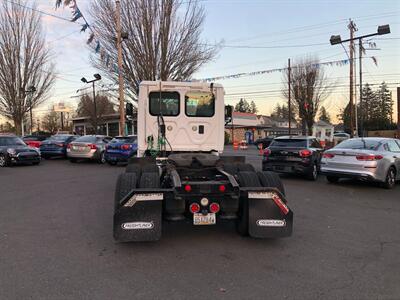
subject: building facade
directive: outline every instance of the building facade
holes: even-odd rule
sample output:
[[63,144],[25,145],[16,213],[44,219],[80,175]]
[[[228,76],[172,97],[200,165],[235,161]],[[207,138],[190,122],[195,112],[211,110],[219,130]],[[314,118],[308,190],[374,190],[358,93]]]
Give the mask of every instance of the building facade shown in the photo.
[[[105,115],[101,117],[101,121],[98,122],[98,127],[97,134],[100,134],[110,136],[119,136],[119,114],[111,114],[109,115]],[[73,132],[80,135],[95,134],[95,129],[90,121],[90,117],[78,117],[72,118],[73,128]],[[137,132],[137,116],[135,116],[130,120],[126,120],[126,127],[125,132],[129,135],[135,135]]]

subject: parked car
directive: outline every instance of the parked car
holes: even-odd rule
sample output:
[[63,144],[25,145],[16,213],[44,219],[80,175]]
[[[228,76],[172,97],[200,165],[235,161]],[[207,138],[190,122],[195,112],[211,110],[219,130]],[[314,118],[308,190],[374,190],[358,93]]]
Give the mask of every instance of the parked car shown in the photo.
[[297,174],[304,174],[309,180],[316,180],[318,175],[323,149],[317,139],[313,137],[297,136],[282,136],[274,139],[269,146],[264,151],[262,166],[263,171],[273,171],[278,173]]
[[333,136],[334,143],[337,144],[341,142],[350,138],[350,134],[343,132],[335,132]]
[[258,149],[261,143],[262,146],[262,149],[264,149],[268,147],[271,143],[273,139],[273,137],[264,137],[266,138],[261,138],[256,140],[254,143]]
[[0,167],[4,167],[11,166],[14,164],[21,164],[26,163],[38,165],[41,159],[39,151],[29,147],[24,143],[22,139],[16,136],[10,135],[0,135]]
[[106,146],[105,159],[109,164],[114,165],[120,162],[128,162],[129,158],[136,156],[137,150],[137,135],[131,135],[129,136],[118,136],[111,140],[111,142]]
[[26,135],[28,136],[24,136],[22,139],[28,146],[36,148],[40,148],[42,142],[48,138],[47,136],[39,135]]
[[85,159],[88,160],[94,160],[100,163],[106,163],[105,156],[105,146],[110,142],[112,138],[107,136],[101,135],[86,135],[80,137],[69,144],[67,148],[67,156],[72,163],[77,162],[75,161]]
[[384,187],[389,189],[394,187],[396,180],[400,180],[400,140],[396,139],[370,137],[372,138],[353,138],[342,142],[333,148],[325,152],[323,156],[321,168],[322,173],[326,175],[329,182],[334,183],[338,182],[340,178],[350,178],[380,182]]
[[66,155],[67,145],[79,137],[79,136],[68,134],[57,134],[55,135],[54,135],[42,142],[41,147],[40,145],[40,150],[42,157],[46,159],[52,157],[66,157]]

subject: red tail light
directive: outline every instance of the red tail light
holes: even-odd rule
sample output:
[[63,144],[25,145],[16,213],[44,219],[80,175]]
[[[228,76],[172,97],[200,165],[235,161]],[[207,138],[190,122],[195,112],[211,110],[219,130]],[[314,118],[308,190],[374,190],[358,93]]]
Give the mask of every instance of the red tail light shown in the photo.
[[95,144],[89,144],[87,145],[91,148],[90,149],[94,150],[98,148],[97,147]]
[[189,208],[191,213],[198,213],[200,210],[200,205],[197,203],[192,203]]
[[219,191],[221,192],[225,192],[226,188],[224,185],[220,185],[219,187]]
[[67,149],[71,149],[71,144],[67,144]]
[[279,208],[284,215],[288,214],[289,210],[289,209],[286,205],[281,199],[278,195],[273,196],[272,198],[274,202]]
[[364,161],[373,161],[383,159],[383,156],[381,155],[365,154],[367,155],[357,155],[356,158],[357,160]]
[[209,207],[209,209],[211,213],[215,213],[219,212],[220,208],[220,205],[217,203],[211,203]]
[[187,192],[191,192],[192,189],[190,185],[185,185],[184,190]]
[[131,146],[128,144],[123,144],[121,147],[122,150],[129,150]]
[[265,149],[264,150],[264,156],[269,156],[271,154],[271,150],[267,148]]
[[324,153],[323,156],[323,158],[329,158],[329,159],[334,157],[336,155],[329,153]]
[[312,155],[312,151],[307,149],[302,149],[304,150],[300,150],[299,153],[300,157],[305,158],[303,157],[308,157]]

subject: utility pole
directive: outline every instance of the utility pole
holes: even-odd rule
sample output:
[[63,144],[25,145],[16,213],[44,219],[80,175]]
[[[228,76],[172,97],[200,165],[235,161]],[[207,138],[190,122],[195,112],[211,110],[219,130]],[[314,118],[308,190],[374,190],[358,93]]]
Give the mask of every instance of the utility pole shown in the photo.
[[288,122],[289,126],[288,131],[289,137],[291,134],[291,98],[291,74],[290,57],[288,60]]
[[120,0],[116,0],[116,19],[117,39],[118,61],[118,67],[119,89],[119,110],[120,114],[119,135],[124,136],[125,134],[125,125],[124,90],[124,83],[122,71],[122,48],[121,25],[121,13]]
[[360,84],[359,89],[359,99],[360,109],[359,113],[360,117],[360,129],[361,137],[364,137],[364,130],[363,117],[364,119],[363,107],[362,83],[362,55],[363,49],[362,44],[362,40],[360,37],[359,42],[359,80]]
[[399,138],[400,140],[400,87],[397,87],[397,138]]
[[[93,97],[94,107],[95,123],[95,133],[97,136],[98,132],[98,123],[97,106],[96,100],[95,87],[95,81],[92,81]],[[63,125],[63,120],[62,122],[62,127]]]
[[350,24],[349,22],[348,28],[350,31],[350,44],[349,48],[350,52],[350,58],[349,56],[350,62],[350,93],[349,98],[350,104],[349,102],[350,110],[350,135],[352,139],[354,136],[354,128],[353,123],[354,125],[354,117],[353,119],[354,113],[354,105],[353,94],[354,96],[353,87],[353,65],[354,67],[353,61],[354,55],[353,57],[354,51],[354,39],[353,41],[354,35],[355,25],[351,19],[350,20]]

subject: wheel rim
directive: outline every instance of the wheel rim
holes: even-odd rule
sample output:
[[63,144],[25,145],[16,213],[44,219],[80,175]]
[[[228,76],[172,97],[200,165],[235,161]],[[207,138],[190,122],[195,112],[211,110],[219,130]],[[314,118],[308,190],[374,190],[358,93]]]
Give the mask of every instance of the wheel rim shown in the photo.
[[316,179],[317,177],[317,167],[318,166],[314,165],[313,170],[313,178]]
[[392,186],[395,184],[395,175],[393,170],[390,170],[388,174],[388,183],[391,187]]
[[0,166],[3,167],[5,166],[5,158],[2,154],[2,156],[0,156]]

